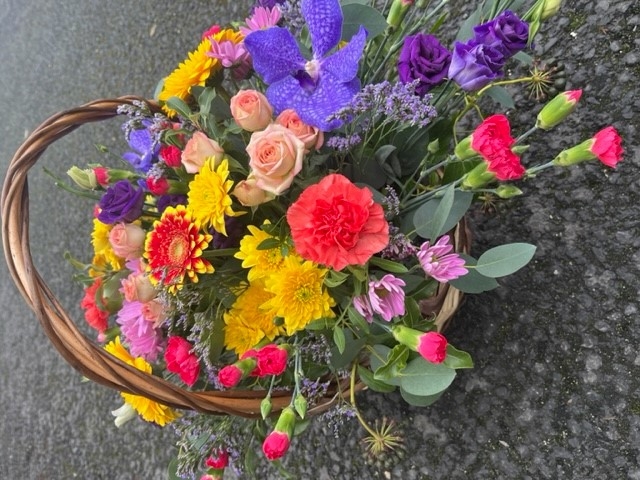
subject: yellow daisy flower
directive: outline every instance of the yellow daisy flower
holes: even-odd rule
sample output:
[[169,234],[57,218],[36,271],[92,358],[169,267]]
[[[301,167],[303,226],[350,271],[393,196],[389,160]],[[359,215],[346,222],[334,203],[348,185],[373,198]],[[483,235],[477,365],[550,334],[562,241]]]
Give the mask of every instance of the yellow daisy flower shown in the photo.
[[[110,265],[115,271],[124,268],[125,260],[115,254],[109,241],[109,234],[112,228],[112,225],[104,224],[95,217],[93,220],[93,231],[91,235],[93,248],[94,248],[94,258],[92,263],[97,266],[105,266]],[[93,271],[92,276],[98,273]]]
[[[222,66],[218,59],[207,56],[207,52],[211,51],[211,43],[208,38],[203,40],[194,51],[188,53],[188,57],[169,75],[165,78],[162,90],[158,98],[161,102],[165,102],[170,98],[175,96],[183,100],[188,99],[192,86],[203,86],[212,73],[214,73],[222,68]],[[230,29],[224,29],[214,36],[215,40],[220,41],[230,40],[237,44],[244,38],[240,33]],[[163,109],[168,116],[174,116],[177,112],[163,104]]]
[[334,317],[335,313],[330,309],[336,303],[323,286],[324,278],[328,270],[320,268],[314,263],[309,261],[300,262],[297,258],[289,256],[284,259],[284,265],[277,275],[270,275],[265,282],[265,289],[275,296],[263,304],[261,308],[274,309],[275,315],[284,319],[284,326],[287,335],[291,335],[297,331],[304,329],[309,322],[324,317]]
[[[121,392],[121,395],[126,404],[130,405],[145,421],[153,422],[161,426],[164,426],[179,417],[178,412],[166,406],[142,396],[138,395]],[[108,352],[117,358],[141,371],[152,374],[152,366],[141,357],[133,358],[120,342],[119,335],[115,340],[108,343],[104,348]]]
[[225,216],[236,216],[240,215],[231,209],[232,201],[229,192],[234,182],[228,179],[229,172],[227,159],[223,159],[216,169],[214,168],[213,159],[209,158],[194,178],[189,184],[188,201],[187,208],[196,222],[200,223],[204,230],[210,225],[217,232],[227,235],[225,225]]
[[[240,242],[239,250],[233,257],[242,260],[242,267],[250,269],[248,273],[248,278],[249,282],[253,282],[260,278],[264,278],[279,271],[285,262],[280,248],[274,248],[258,250],[258,246],[265,240],[271,238],[275,238],[252,224],[247,227],[251,235],[245,235]],[[300,260],[298,256],[291,251],[288,256],[293,256]]]

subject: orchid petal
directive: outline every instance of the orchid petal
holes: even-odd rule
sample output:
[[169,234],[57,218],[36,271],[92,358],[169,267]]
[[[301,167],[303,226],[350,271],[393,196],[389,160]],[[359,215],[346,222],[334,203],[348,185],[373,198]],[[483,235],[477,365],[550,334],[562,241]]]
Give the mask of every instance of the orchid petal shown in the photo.
[[302,121],[323,131],[330,131],[340,126],[342,122],[338,120],[327,121],[328,117],[348,104],[360,88],[360,80],[356,78],[349,82],[340,82],[329,72],[324,72],[320,78],[315,89],[310,93],[301,87],[298,81],[291,77],[287,77],[280,81],[269,86],[266,92],[267,97],[272,105],[276,114],[287,108],[292,108],[297,112]]
[[280,27],[274,27],[253,32],[244,39],[244,43],[252,58],[255,71],[262,76],[265,83],[270,84],[281,80],[299,70],[304,69],[306,61],[300,52],[295,39],[289,31]]
[[338,44],[341,38],[343,17],[341,8],[338,0],[303,0],[301,6],[302,15],[305,19],[308,26],[314,56],[317,60],[322,57]]
[[362,55],[366,41],[367,31],[362,25],[359,30],[352,38],[349,43],[325,59],[322,65],[322,69],[329,72],[340,82],[347,82],[353,79],[357,74],[359,61]]

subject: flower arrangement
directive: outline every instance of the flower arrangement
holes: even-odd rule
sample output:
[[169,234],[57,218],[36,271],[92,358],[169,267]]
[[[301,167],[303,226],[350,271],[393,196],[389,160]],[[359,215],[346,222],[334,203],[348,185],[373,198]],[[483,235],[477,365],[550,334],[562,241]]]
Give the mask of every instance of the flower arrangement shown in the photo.
[[[74,183],[63,188],[96,200],[91,239],[95,254],[88,264],[72,258],[85,292],[80,304],[103,349],[127,365],[196,392],[255,393],[255,417],[182,412],[134,393],[122,392],[123,406],[113,412],[117,426],[136,416],[161,426],[172,425],[179,435],[179,454],[171,469],[175,478],[220,478],[229,464],[239,473],[252,462],[258,446],[265,458],[277,464],[314,415],[357,417],[367,432],[368,452],[372,457],[403,446],[401,437],[386,420],[371,426],[358,411],[355,392],[365,387],[383,394],[397,390],[409,405],[426,406],[436,401],[453,381],[457,370],[473,367],[471,356],[450,344],[444,335],[439,291],[478,293],[498,287],[497,279],[523,268],[536,253],[533,244],[517,243],[494,247],[474,259],[458,240],[466,213],[476,200],[508,199],[521,194],[520,185],[545,170],[597,159],[612,169],[622,158],[621,138],[609,125],[584,142],[555,154],[546,164],[529,165],[525,140],[562,122],[578,105],[581,89],[553,94],[564,74],[557,65],[543,65],[527,53],[542,23],[558,11],[560,0],[535,0],[521,16],[511,11],[525,2],[510,0],[484,1],[461,27],[452,49],[435,35],[445,19],[443,1],[340,2],[336,0],[260,1],[239,26],[212,26],[185,60],[157,86],[157,103],[134,102],[120,107],[128,151],[121,156],[127,168],[104,166],[102,162],[68,171]],[[507,115],[485,112],[513,108],[508,88],[529,85],[532,96],[545,101],[532,127],[514,138]],[[526,76],[508,75],[510,63],[525,66]]]

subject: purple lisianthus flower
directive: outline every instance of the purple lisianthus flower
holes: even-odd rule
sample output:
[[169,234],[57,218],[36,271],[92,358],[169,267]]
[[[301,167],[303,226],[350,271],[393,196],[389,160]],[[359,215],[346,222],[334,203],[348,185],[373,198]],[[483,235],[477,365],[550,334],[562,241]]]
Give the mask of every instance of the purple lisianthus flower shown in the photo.
[[523,21],[513,12],[506,10],[497,17],[490,21],[474,27],[474,40],[479,43],[495,48],[503,54],[505,58],[509,58],[516,53],[525,49],[528,41],[529,31],[529,27],[527,23]]
[[182,194],[166,194],[158,197],[156,204],[159,213],[162,214],[166,208],[170,206],[174,207],[178,205],[186,205],[187,201],[187,196]]
[[108,187],[99,202],[100,211],[97,219],[106,224],[113,224],[119,222],[129,223],[135,220],[141,216],[145,193],[144,190],[134,187],[128,180],[121,180]]
[[143,122],[144,128],[131,130],[128,134],[127,139],[130,147],[133,151],[126,152],[121,157],[131,164],[134,169],[145,174],[158,159],[158,155],[160,148],[160,144],[156,142],[153,135],[149,129],[152,124],[149,120]]
[[448,77],[456,82],[463,90],[470,91],[478,90],[485,86],[495,79],[501,77],[505,59],[503,54],[496,48],[482,44],[479,44],[473,39],[464,43],[460,42],[455,42],[451,63],[448,72]]
[[360,88],[360,81],[357,77],[358,65],[364,48],[367,32],[362,26],[347,45],[333,53],[329,54],[340,42],[343,18],[339,0],[302,0],[301,9],[308,27],[312,48],[312,60],[305,60],[293,35],[287,30],[278,26],[253,32],[245,38],[244,43],[252,58],[254,69],[269,86],[265,93],[276,114],[288,108],[295,110],[303,122],[326,132],[339,127],[343,122],[336,118],[327,121],[329,116],[347,105]]
[[420,80],[415,91],[417,95],[423,96],[432,88],[442,82],[448,71],[451,60],[451,53],[444,47],[440,43],[436,37],[432,35],[418,33],[414,35],[406,37],[398,61],[398,71],[400,80],[404,83],[410,83],[415,80]]
[[465,262],[457,253],[449,253],[453,250],[453,246],[448,235],[444,235],[432,246],[428,241],[423,243],[416,255],[425,273],[439,282],[444,283],[458,278],[468,273],[468,269],[464,268]]

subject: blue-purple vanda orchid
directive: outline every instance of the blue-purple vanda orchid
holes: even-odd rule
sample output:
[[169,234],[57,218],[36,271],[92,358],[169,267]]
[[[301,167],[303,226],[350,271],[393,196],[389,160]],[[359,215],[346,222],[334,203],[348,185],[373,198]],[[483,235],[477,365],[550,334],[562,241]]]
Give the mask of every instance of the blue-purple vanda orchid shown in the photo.
[[343,122],[337,119],[327,120],[330,116],[347,105],[360,89],[360,81],[357,75],[359,62],[365,45],[367,33],[363,25],[345,46],[329,54],[340,43],[343,19],[339,0],[302,0],[301,10],[308,27],[312,48],[312,59],[308,60],[304,58],[293,35],[285,28],[273,27],[251,33],[243,41],[252,58],[254,68],[268,86],[265,93],[276,114],[288,108],[294,109],[303,121],[324,131],[329,131],[338,128]]

